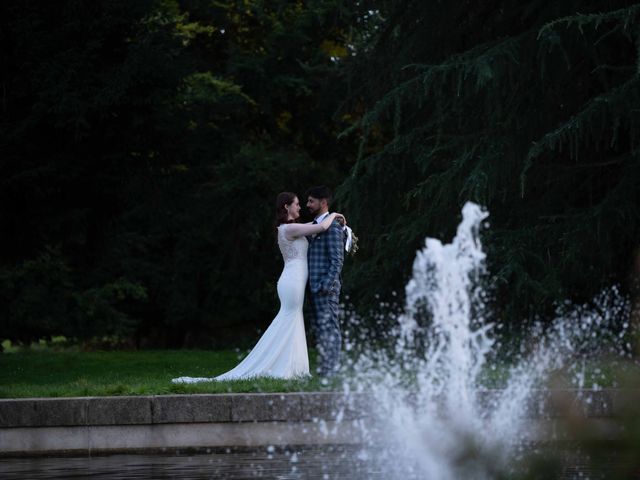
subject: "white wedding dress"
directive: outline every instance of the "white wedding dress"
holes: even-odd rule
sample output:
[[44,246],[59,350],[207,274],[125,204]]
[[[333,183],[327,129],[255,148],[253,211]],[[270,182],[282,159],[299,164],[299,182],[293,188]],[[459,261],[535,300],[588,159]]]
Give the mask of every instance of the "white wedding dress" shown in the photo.
[[220,380],[234,380],[258,377],[291,378],[309,376],[309,365],[303,315],[303,303],[308,273],[307,258],[308,243],[305,237],[300,237],[290,241],[285,236],[287,224],[278,226],[278,244],[284,260],[284,268],[277,284],[277,289],[281,307],[277,315],[249,354],[233,369],[216,377],[181,377],[173,379],[172,383],[193,383]]

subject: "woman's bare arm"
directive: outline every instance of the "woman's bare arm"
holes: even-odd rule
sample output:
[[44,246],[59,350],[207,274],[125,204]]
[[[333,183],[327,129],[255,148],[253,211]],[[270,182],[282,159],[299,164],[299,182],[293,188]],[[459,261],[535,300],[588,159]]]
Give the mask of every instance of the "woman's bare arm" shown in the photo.
[[332,213],[325,218],[320,224],[287,224],[285,227],[285,236],[289,241],[299,237],[311,235],[326,231],[331,225],[336,218],[345,218],[340,214],[336,213]]

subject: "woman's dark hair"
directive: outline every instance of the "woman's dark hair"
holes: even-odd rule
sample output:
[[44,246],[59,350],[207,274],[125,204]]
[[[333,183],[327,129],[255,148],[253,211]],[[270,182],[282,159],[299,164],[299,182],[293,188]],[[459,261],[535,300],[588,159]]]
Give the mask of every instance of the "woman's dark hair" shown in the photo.
[[293,223],[294,221],[288,219],[288,213],[285,207],[291,205],[296,197],[298,196],[294,193],[290,192],[282,192],[277,195],[276,201],[276,227],[284,223]]

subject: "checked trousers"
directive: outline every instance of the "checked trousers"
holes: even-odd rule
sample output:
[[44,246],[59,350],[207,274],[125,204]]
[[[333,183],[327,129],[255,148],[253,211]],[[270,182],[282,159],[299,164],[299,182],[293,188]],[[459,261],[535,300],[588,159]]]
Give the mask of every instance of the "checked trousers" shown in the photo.
[[340,286],[331,290],[328,294],[308,292],[309,296],[309,308],[311,315],[310,323],[312,331],[315,337],[318,354],[317,372],[320,377],[330,377],[336,373],[340,364],[341,342],[341,335],[338,317]]

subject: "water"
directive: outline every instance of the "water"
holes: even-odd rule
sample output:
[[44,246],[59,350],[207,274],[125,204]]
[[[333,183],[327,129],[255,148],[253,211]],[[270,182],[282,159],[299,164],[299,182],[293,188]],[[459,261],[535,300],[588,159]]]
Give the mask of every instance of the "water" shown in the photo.
[[[541,440],[526,417],[526,410],[536,402],[535,393],[545,386],[552,372],[565,371],[572,386],[598,388],[597,384],[585,385],[585,366],[590,358],[604,352],[616,356],[625,355],[628,348],[621,343],[627,326],[618,324],[628,313],[628,303],[613,290],[604,293],[589,306],[564,305],[558,309],[558,317],[547,326],[534,325],[523,339],[517,356],[507,368],[497,360],[498,327],[489,321],[482,281],[485,275],[485,257],[478,234],[488,213],[475,204],[467,203],[455,237],[449,245],[427,237],[424,249],[417,253],[411,278],[406,287],[406,304],[394,327],[387,334],[387,348],[363,349],[371,333],[354,317],[350,319],[358,334],[348,340],[347,350],[360,351],[346,368],[351,372],[343,386],[344,392],[367,392],[376,400],[372,406],[372,421],[358,425],[367,441],[357,456],[384,472],[386,479],[487,479],[520,473],[532,444]],[[479,396],[486,371],[505,369],[502,389],[488,402]]]
[[[385,470],[377,468],[370,462],[358,457],[358,451],[353,447],[331,446],[292,449],[280,449],[271,453],[263,449],[251,451],[214,452],[194,454],[163,454],[109,455],[97,456],[0,459],[0,477],[4,480],[76,479],[143,480],[171,479],[178,478],[186,480],[222,479],[233,480],[261,479],[286,480],[385,480],[389,478]],[[581,455],[571,455],[563,468],[553,477],[544,478],[595,480],[613,478],[630,478],[613,476],[620,471],[621,461],[617,458],[611,458],[603,473],[594,471]],[[422,479],[439,480],[435,477],[422,477]]]
[[107,479],[114,480],[137,479],[171,479],[175,478],[196,480],[207,479],[297,479],[320,480],[333,479],[348,480],[385,479],[381,473],[358,459],[353,447],[343,446],[325,446],[288,449],[229,451],[213,451],[197,454],[117,455],[100,456],[0,459],[0,477],[4,480],[25,479]]

